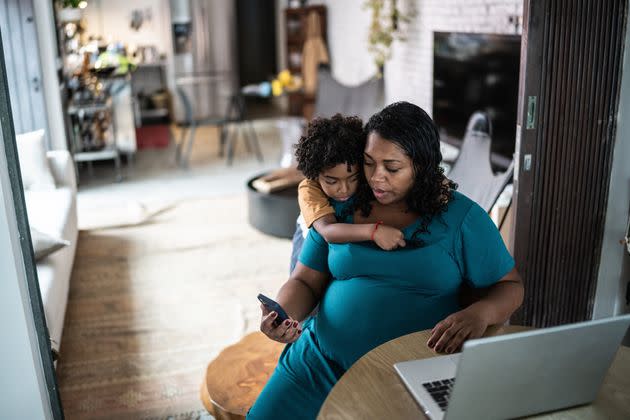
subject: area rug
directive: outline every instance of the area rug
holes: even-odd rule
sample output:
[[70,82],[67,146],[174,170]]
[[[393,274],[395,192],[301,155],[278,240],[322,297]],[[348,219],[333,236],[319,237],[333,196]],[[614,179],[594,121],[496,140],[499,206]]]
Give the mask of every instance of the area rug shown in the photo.
[[102,207],[95,209],[81,211],[78,218],[78,224],[79,230],[96,230],[118,228],[136,226],[151,222],[156,219],[159,215],[172,209],[176,206],[176,202],[166,200],[161,200],[149,202],[134,200],[130,200],[123,205],[119,205],[111,207]]
[[224,347],[237,341],[246,334],[258,329],[260,312],[256,297],[259,292],[273,296],[287,277],[290,253],[290,241],[264,235],[248,225],[245,194],[224,198],[191,200],[172,205],[142,223],[109,228],[103,222],[97,230],[84,230],[80,232],[73,272],[57,371],[59,388],[66,419],[209,419],[198,396],[206,365]]

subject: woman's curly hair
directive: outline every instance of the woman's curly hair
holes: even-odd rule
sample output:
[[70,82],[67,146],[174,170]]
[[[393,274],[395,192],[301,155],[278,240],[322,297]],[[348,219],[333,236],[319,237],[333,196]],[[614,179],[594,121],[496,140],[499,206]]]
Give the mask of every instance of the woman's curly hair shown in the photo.
[[[388,106],[371,117],[365,127],[366,136],[373,132],[377,133],[383,138],[396,144],[412,161],[415,179],[412,187],[406,199],[409,210],[420,214],[421,221],[420,226],[412,236],[417,239],[418,235],[428,232],[428,226],[433,218],[444,211],[452,197],[457,185],[446,177],[440,165],[442,158],[439,139],[439,133],[435,124],[425,111],[413,104],[406,102],[397,102]],[[363,186],[358,190],[356,206],[362,211],[363,216],[369,215],[371,208],[370,204],[375,198],[369,186]]]
[[333,167],[339,164],[346,164],[351,165],[362,164],[363,151],[365,146],[365,134],[362,120],[358,117],[351,116],[347,117],[340,114],[336,114],[330,118],[316,118],[309,123],[306,135],[301,137],[295,148],[295,156],[298,163],[297,167],[308,179],[316,179],[322,171]]

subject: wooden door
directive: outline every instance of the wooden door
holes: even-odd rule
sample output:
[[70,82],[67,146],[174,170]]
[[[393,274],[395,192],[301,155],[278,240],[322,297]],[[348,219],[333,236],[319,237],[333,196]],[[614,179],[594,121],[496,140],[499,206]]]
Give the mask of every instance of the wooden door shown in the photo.
[[547,326],[589,319],[592,315],[604,226],[617,114],[618,98],[628,2],[623,0],[526,0],[525,4],[517,132],[515,184],[515,213],[512,250],[525,283],[525,303],[511,321],[524,325]]

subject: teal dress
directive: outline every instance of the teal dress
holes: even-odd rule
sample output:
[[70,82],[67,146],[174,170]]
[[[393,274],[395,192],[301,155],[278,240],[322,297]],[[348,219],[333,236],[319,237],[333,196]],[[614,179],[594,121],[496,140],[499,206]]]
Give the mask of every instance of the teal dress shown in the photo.
[[[321,301],[317,315],[304,322],[302,335],[297,341],[286,346],[270,379],[248,414],[248,419],[314,419],[329,392],[346,370],[362,356],[377,346],[402,335],[430,328],[449,315],[461,309],[458,300],[458,291],[464,282],[473,287],[487,287],[497,282],[515,266],[496,227],[485,211],[462,194],[456,192],[446,210],[429,224],[429,232],[420,236],[424,243],[423,247],[410,247],[394,251],[384,251],[370,243],[328,244],[313,228],[309,232],[299,258],[301,263],[315,270],[331,274],[332,279]],[[411,239],[420,222],[418,220],[402,230],[406,239]]]

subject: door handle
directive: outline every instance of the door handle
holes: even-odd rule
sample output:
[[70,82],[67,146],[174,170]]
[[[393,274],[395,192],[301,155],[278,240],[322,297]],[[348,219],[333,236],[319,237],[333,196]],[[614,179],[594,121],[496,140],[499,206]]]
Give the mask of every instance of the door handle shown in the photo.
[[536,108],[537,96],[529,96],[528,99],[527,107],[526,130],[535,129],[536,125]]

